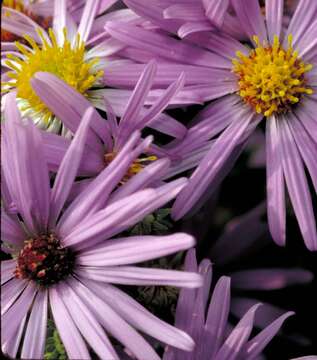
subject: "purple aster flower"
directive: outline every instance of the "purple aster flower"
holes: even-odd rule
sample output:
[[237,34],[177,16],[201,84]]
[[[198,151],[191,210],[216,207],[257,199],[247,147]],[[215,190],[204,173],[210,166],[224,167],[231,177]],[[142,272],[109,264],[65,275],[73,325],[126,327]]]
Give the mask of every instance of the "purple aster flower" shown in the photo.
[[[100,10],[104,10],[112,5],[115,1],[87,0],[83,9],[78,26],[73,18],[65,0],[55,0],[54,5],[52,27],[48,31],[19,12],[3,7],[2,24],[4,29],[24,38],[24,43],[19,42],[14,44],[6,42],[2,43],[2,54],[3,80],[2,91],[7,92],[16,89],[20,109],[24,115],[31,116],[35,123],[54,131],[58,131],[60,123],[35,94],[30,83],[33,74],[39,71],[47,71],[56,75],[89,99],[95,96],[94,89],[103,86],[103,69],[110,60],[106,59],[112,52],[123,46],[117,41],[108,37],[103,28],[106,18],[118,17],[117,14],[107,14],[98,18],[94,21]],[[126,16],[127,21],[131,21],[131,16]],[[23,18],[16,21],[19,16]],[[82,1],[78,2],[83,5]]]
[[[8,92],[16,89],[20,109],[25,116],[30,116],[34,122],[43,128],[47,128],[51,131],[56,132],[60,131],[60,122],[35,93],[30,81],[34,74],[38,72],[49,72],[63,80],[86,98],[98,108],[103,109],[105,96],[113,106],[115,113],[121,116],[132,91],[138,80],[124,75],[115,86],[123,89],[105,89],[104,87],[112,84],[107,81],[108,67],[132,63],[129,57],[118,52],[126,46],[119,41],[111,37],[104,26],[107,21],[116,20],[144,26],[145,21],[128,9],[123,9],[110,12],[98,17],[99,12],[110,7],[116,1],[89,0],[85,2],[81,1],[70,4],[67,9],[67,0],[55,0],[53,13],[52,28],[46,30],[34,22],[30,22],[22,26],[10,16],[1,16],[4,18],[3,27],[9,31],[14,30],[17,35],[23,36],[24,42],[18,42],[14,44],[6,42],[2,44],[2,63],[3,79],[2,92]],[[173,104],[183,104],[195,102],[201,102],[200,96],[193,96],[185,91],[180,91],[176,97],[171,99]],[[147,105],[153,104],[162,93],[164,88],[151,90]],[[78,26],[72,15],[74,11],[79,19]],[[84,8],[80,10],[84,2]],[[179,71],[177,78],[181,75]]]
[[[317,250],[317,233],[311,197],[305,171],[306,166],[315,190],[317,189],[317,172],[315,159],[317,154],[317,128],[314,116],[316,110],[316,41],[317,23],[315,17],[317,6],[316,1],[306,0],[299,1],[298,6],[285,33],[281,32],[282,26],[283,0],[266,0],[264,20],[258,1],[236,0],[232,4],[243,30],[248,36],[252,44],[253,50],[226,34],[220,32],[208,31],[192,34],[181,41],[166,34],[148,31],[132,25],[109,22],[106,27],[112,36],[118,40],[136,47],[141,47],[156,57],[164,58],[168,63],[170,79],[175,76],[176,69],[184,71],[193,93],[201,95],[204,100],[218,100],[211,103],[194,119],[184,140],[178,144],[180,149],[187,147],[195,151],[213,137],[219,136],[192,176],[188,184],[178,197],[174,205],[172,213],[175,219],[181,218],[202,198],[207,190],[214,188],[231,169],[249,137],[261,121],[266,118],[266,146],[268,213],[270,231],[276,243],[285,246],[286,234],[285,184],[306,245],[309,250]],[[127,0],[131,3],[140,5],[140,0]],[[148,10],[149,18],[157,13]],[[193,65],[194,69],[189,69],[187,65]]]
[[[181,138],[186,134],[186,127],[169,116],[162,113],[171,100],[182,89],[184,82],[183,74],[160,95],[151,107],[144,106],[149,94],[156,72],[157,66],[155,62],[150,62],[142,73],[121,117],[118,121],[110,104],[105,99],[104,108],[107,113],[107,120],[104,119],[94,110],[91,126],[94,130],[89,138],[87,136],[83,157],[78,172],[78,176],[92,177],[97,175],[107,164],[111,162],[136,130],[142,130],[149,127],[174,137]],[[49,73],[37,73],[30,81],[35,92],[47,107],[73,134],[80,124],[83,114],[90,105],[88,100],[61,80]],[[149,156],[143,155],[135,161],[126,176],[126,180],[137,174],[146,164],[153,163],[147,168],[148,184],[158,182],[158,173],[161,179],[166,179],[193,167],[197,165],[210,147],[209,142],[197,152],[186,148],[182,151],[173,152],[174,145],[172,140],[170,144],[160,147],[154,144],[144,150]],[[70,139],[63,138],[51,133],[43,133],[46,155],[50,170],[56,171],[64,155],[71,143]],[[76,183],[79,187],[88,185],[89,179]],[[131,181],[140,186],[139,177]],[[142,180],[146,179],[142,174]]]
[[208,302],[212,276],[210,261],[206,259],[202,261],[198,268],[194,251],[189,251],[186,258],[185,265],[185,269],[192,271],[199,271],[204,278],[204,285],[196,291],[186,290],[181,290],[176,310],[175,325],[181,329],[185,330],[194,338],[196,345],[194,351],[190,353],[186,353],[168,346],[163,357],[164,360],[175,360],[179,359],[186,360],[194,359],[207,360],[246,359],[253,359],[260,355],[262,351],[279,330],[285,320],[295,313],[291,312],[285,313],[270,324],[254,337],[250,339],[251,332],[252,332],[257,311],[261,304],[258,303],[247,310],[239,322],[233,329],[228,323],[228,318],[230,307],[230,278],[225,276],[221,277],[215,285],[208,307]]
[[12,254],[13,259],[1,262],[2,350],[14,359],[21,347],[21,358],[43,358],[48,314],[51,312],[56,326],[70,359],[90,359],[87,343],[100,358],[119,359],[106,333],[110,334],[121,342],[132,354],[141,359],[159,359],[158,355],[136,330],[141,331],[170,345],[189,351],[194,345],[192,339],[185,333],[159,320],[113,284],[132,285],[164,285],[196,287],[201,285],[201,277],[196,273],[138,267],[134,264],[170,254],[192,247],[195,241],[191,236],[180,233],[168,236],[115,237],[173,198],[187,181],[180,179],[154,189],[146,188],[136,192],[126,184],[117,189],[117,185],[133,161],[148,145],[148,138],[139,144],[140,134],[136,133],[127,142],[113,162],[65,209],[65,203],[78,169],[85,142],[93,130],[89,127],[94,111],[90,108],[86,111],[79,127],[60,165],[52,187],[50,181],[40,132],[32,122],[22,122],[16,103],[15,95],[12,91],[7,97],[5,105],[5,121],[3,125],[2,144],[3,179],[17,210],[17,215],[2,210],[2,238],[4,242],[4,250]]

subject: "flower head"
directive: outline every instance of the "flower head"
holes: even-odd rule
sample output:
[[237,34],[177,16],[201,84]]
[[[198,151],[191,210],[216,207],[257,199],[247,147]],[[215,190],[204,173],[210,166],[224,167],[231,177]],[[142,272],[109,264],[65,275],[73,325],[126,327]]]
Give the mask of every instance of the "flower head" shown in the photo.
[[100,67],[98,55],[90,57],[87,54],[86,44],[92,25],[91,17],[87,19],[87,12],[91,13],[92,19],[97,13],[99,1],[95,2],[89,1],[86,3],[80,23],[76,31],[67,31],[67,22],[68,14],[65,0],[61,1],[55,1],[54,10],[53,28],[46,30],[35,25],[28,30],[23,36],[26,43],[16,42],[16,47],[19,52],[8,53],[4,63],[11,71],[6,72],[5,77],[8,81],[4,81],[2,85],[2,91],[5,92],[16,90],[19,101],[19,106],[22,113],[32,117],[35,122],[46,128],[51,126],[55,129],[58,128],[58,121],[51,112],[34,92],[31,86],[30,80],[35,72],[42,71],[47,71],[56,75],[82,94],[88,97],[87,90],[100,85],[100,79],[103,73]]
[[[69,357],[75,359],[90,359],[87,343],[100,358],[118,359],[116,352],[103,329],[116,338],[139,358],[158,359],[157,354],[135,329],[139,329],[162,341],[185,350],[191,350],[194,344],[189,336],[156,318],[121,290],[111,284],[134,285],[164,285],[196,287],[200,286],[201,280],[199,274],[134,266],[135,264],[186,249],[194,245],[194,239],[189,235],[113,237],[135,224],[145,216],[174,198],[187,181],[180,179],[154,189],[144,186],[138,191],[127,182],[118,189],[117,186],[134,160],[148,145],[149,139],[139,142],[141,134],[135,133],[118,154],[115,160],[100,173],[98,177],[69,205],[65,205],[77,173],[86,138],[92,131],[90,124],[93,114],[92,108],[88,108],[60,165],[52,187],[44,154],[41,132],[32,123],[21,121],[14,93],[9,93],[5,103],[5,121],[3,125],[2,152],[3,178],[12,201],[15,205],[16,213],[2,212],[2,233],[5,251],[12,255],[12,259],[2,262],[1,280],[3,293],[2,304],[2,350],[10,356],[15,358],[21,343],[21,358],[43,358],[48,313],[50,308],[55,323]],[[4,204],[7,210],[9,204]]]
[[307,80],[306,75],[312,68],[312,64],[305,64],[302,60],[298,58],[298,53],[292,49],[292,36],[289,34],[288,45],[288,49],[284,49],[280,43],[277,34],[272,45],[273,46],[261,45],[257,37],[253,38],[257,46],[255,50],[251,50],[248,57],[239,52],[237,53],[238,59],[233,60],[233,72],[237,74],[238,78],[239,89],[238,93],[245,103],[249,104],[258,113],[268,117],[274,114],[278,114],[285,113],[290,110],[292,106],[300,101],[302,95],[306,94],[311,95],[314,91],[306,86]]
[[[266,135],[268,215],[270,230],[275,242],[280,245],[286,245],[286,227],[285,184],[307,248],[313,251],[317,250],[317,232],[312,201],[305,171],[305,166],[313,182],[313,189],[317,189],[317,173],[314,159],[317,154],[317,130],[314,115],[316,111],[316,25],[315,16],[317,3],[313,1],[300,0],[286,31],[282,31],[283,1],[267,1],[265,7],[265,20],[258,1],[250,1],[236,0],[232,5],[243,32],[248,35],[249,42],[245,44],[223,32],[200,28],[199,32],[181,34],[186,39],[180,40],[165,33],[150,31],[129,24],[109,23],[105,26],[112,36],[124,43],[148,51],[153,57],[164,58],[168,63],[170,77],[175,76],[177,70],[181,67],[185,74],[192,94],[200,95],[205,101],[214,100],[194,120],[184,139],[173,149],[176,153],[186,148],[196,151],[205,147],[208,140],[216,139],[210,145],[210,149],[194,172],[188,184],[179,195],[174,205],[172,212],[174,219],[179,219],[185,215],[200,202],[206,192],[214,189],[230,171],[250,136],[259,124],[265,119]],[[163,21],[161,9],[153,5],[146,11],[140,6],[143,0],[126,0],[137,13],[143,14],[157,26],[161,26],[170,32],[177,32],[180,25],[178,21]],[[198,20],[191,23],[194,30]],[[200,16],[198,11],[191,16]],[[185,17],[187,13],[182,11],[181,15]]]
[[[15,70],[6,74],[11,80],[5,85],[8,85],[7,92],[15,88],[21,103],[20,108],[23,113],[29,112],[36,116],[40,116],[45,124],[49,124],[54,115],[34,92],[31,85],[31,80],[34,74],[39,71],[46,71],[57,76],[68,84],[80,93],[87,96],[87,90],[98,85],[98,81],[103,74],[103,71],[95,69],[100,59],[85,60],[85,47],[78,34],[75,42],[73,46],[67,37],[67,31],[64,27],[64,39],[62,45],[58,45],[56,37],[52,29],[49,29],[49,41],[46,40],[42,32],[38,31],[43,43],[40,48],[29,35],[24,36],[30,47],[28,51],[21,43],[17,42],[16,45],[24,56],[23,60],[14,55],[8,55],[7,65],[12,67]],[[14,66],[15,62],[19,66]]]

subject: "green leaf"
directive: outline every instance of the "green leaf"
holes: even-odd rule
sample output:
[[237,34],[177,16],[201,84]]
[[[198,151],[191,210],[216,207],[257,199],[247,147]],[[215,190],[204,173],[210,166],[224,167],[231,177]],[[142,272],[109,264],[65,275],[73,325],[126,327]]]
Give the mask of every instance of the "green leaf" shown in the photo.
[[66,360],[67,356],[66,352],[54,323],[50,318],[48,322],[47,336],[45,350],[44,359],[47,360]]

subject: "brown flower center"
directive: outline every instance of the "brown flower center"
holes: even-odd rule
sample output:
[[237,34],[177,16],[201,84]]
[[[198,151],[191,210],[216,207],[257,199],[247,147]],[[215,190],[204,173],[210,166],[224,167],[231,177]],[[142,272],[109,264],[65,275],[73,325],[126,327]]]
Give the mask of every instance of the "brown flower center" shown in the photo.
[[56,283],[70,275],[73,269],[75,261],[74,253],[68,248],[62,247],[57,237],[53,233],[40,235],[36,238],[32,238],[25,241],[25,245],[22,250],[21,250],[17,259],[17,265],[13,275],[18,278],[32,280],[41,285],[46,286]]

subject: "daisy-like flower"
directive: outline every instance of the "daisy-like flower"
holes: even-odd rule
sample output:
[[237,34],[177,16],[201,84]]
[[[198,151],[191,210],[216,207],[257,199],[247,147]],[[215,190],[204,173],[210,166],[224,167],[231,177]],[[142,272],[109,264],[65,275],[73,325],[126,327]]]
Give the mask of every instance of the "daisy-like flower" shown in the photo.
[[[91,177],[95,176],[114,160],[118,153],[136,130],[140,131],[147,127],[153,128],[177,139],[184,137],[187,131],[186,127],[169,116],[161,113],[182,88],[184,84],[183,74],[160,95],[151,107],[144,106],[151,89],[157,66],[155,62],[150,62],[143,72],[128,102],[121,118],[117,120],[112,107],[108,102],[104,100],[104,108],[107,112],[107,120],[103,119],[95,110],[91,125],[95,130],[92,136],[86,138],[85,150],[78,172],[79,176]],[[83,114],[90,105],[89,101],[61,80],[49,73],[36,73],[31,80],[32,87],[41,100],[54,115],[61,120],[64,125],[74,133],[80,124]],[[153,163],[146,168],[149,175],[148,181],[156,182],[159,168],[161,178],[168,178],[196,166],[209,148],[210,144],[206,143],[205,147],[196,152],[186,148],[181,151],[173,152],[173,143],[160,147],[152,143],[142,156],[134,161],[125,177],[125,182],[139,173],[145,165]],[[43,134],[46,154],[50,170],[56,171],[67,149],[71,145],[71,140],[49,133]],[[88,184],[89,179],[75,183],[79,186]],[[132,181],[139,183],[138,176]]]
[[[128,23],[136,23],[142,25],[145,21],[127,9],[119,10],[97,17],[100,7],[104,10],[110,7],[115,1],[87,0],[82,11],[77,11],[77,18],[80,13],[80,19],[78,27],[67,5],[67,0],[54,0],[53,25],[47,31],[34,22],[25,22],[29,26],[20,26],[10,17],[1,16],[5,19],[3,26],[8,30],[17,29],[16,34],[23,37],[23,42],[9,43],[2,43],[2,65],[4,73],[2,77],[2,92],[6,93],[15,90],[19,101],[19,107],[24,116],[30,116],[36,124],[43,128],[56,132],[60,130],[60,122],[33,91],[30,80],[36,72],[48,72],[60,78],[94,104],[97,108],[104,109],[104,98],[106,97],[113,107],[117,115],[122,115],[127,101],[138,79],[134,79],[124,76],[115,85],[119,87],[129,88],[129,90],[111,89],[104,89],[105,85],[113,85],[107,79],[107,68],[120,64],[131,63],[126,54],[118,52],[126,46],[110,36],[104,28],[106,21],[118,19]],[[185,90],[173,99],[173,104],[195,102],[201,102],[200,96],[189,96]],[[163,89],[153,89],[148,104],[153,104],[161,93]],[[11,12],[6,7],[5,12]]]
[[2,152],[3,179],[17,210],[17,215],[2,211],[2,239],[4,243],[4,250],[12,254],[13,259],[1,262],[2,349],[4,353],[15,359],[21,348],[20,358],[43,358],[46,334],[47,318],[51,314],[70,359],[91,359],[87,345],[102,359],[119,359],[107,335],[117,338],[137,359],[159,359],[158,355],[136,330],[141,331],[161,341],[188,351],[193,349],[194,343],[188,335],[158,319],[113,284],[132,285],[164,285],[196,287],[201,285],[201,277],[197,273],[146,268],[132,265],[192,247],[195,241],[191,236],[180,233],[164,237],[158,236],[114,237],[172,199],[184,185],[187,180],[181,179],[154,189],[148,188],[137,191],[127,184],[117,188],[118,184],[134,160],[148,145],[149,138],[138,144],[140,136],[138,132],[127,142],[113,162],[65,209],[65,204],[79,165],[86,138],[93,130],[88,126],[92,115],[92,108],[88,109],[60,166],[51,188],[40,132],[32,122],[22,123],[16,104],[15,93],[10,93],[6,101],[5,108],[6,119],[2,136],[3,145]]
[[[236,0],[232,4],[243,30],[248,35],[253,47],[252,49],[226,34],[211,32],[204,32],[193,34],[187,39],[180,41],[163,34],[158,34],[128,25],[121,27],[116,23],[108,23],[107,28],[114,37],[121,41],[138,47],[142,40],[143,49],[151,51],[155,56],[160,56],[172,62],[171,67],[189,64],[199,66],[200,71],[205,72],[205,79],[192,86],[192,91],[201,94],[205,100],[219,99],[206,107],[193,122],[181,146],[189,146],[193,149],[200,148],[202,142],[217,136],[218,138],[193,174],[188,185],[177,198],[172,213],[175,219],[182,218],[203,196],[207,189],[213,188],[228,173],[249,137],[258,124],[265,122],[266,132],[268,218],[271,234],[278,245],[285,245],[286,233],[285,184],[307,248],[311,250],[317,250],[317,233],[311,197],[305,171],[306,166],[314,187],[317,190],[317,172],[315,159],[317,154],[317,128],[315,119],[316,101],[316,40],[317,24],[315,17],[317,6],[316,0],[300,0],[285,34],[281,32],[283,7],[283,0],[267,0],[265,8],[265,22],[258,1]],[[187,79],[191,79],[194,72],[198,72],[197,67],[192,72],[187,68],[183,68]],[[141,0],[128,0],[138,4]],[[150,17],[156,13],[149,11]]]
[[[5,30],[14,31],[16,35],[23,37],[23,42],[10,43],[6,42],[2,43],[2,64],[4,71],[2,78],[2,92],[6,93],[15,90],[19,101],[19,107],[23,114],[32,118],[34,122],[43,128],[48,128],[56,133],[60,128],[60,122],[42,102],[31,87],[30,80],[37,71],[47,71],[57,76],[89,99],[94,97],[94,89],[103,86],[103,70],[106,63],[105,56],[111,55],[112,51],[118,48],[118,42],[108,37],[103,30],[105,18],[112,18],[112,14],[107,14],[95,19],[100,10],[104,10],[112,5],[115,1],[87,0],[83,8],[78,27],[67,7],[67,0],[54,0],[52,27],[47,30],[17,11],[6,7],[2,9],[3,26]],[[19,22],[14,18],[19,16],[24,18]]]
[[212,277],[210,261],[206,259],[202,261],[198,268],[194,251],[189,251],[186,258],[185,267],[188,270],[200,272],[204,278],[204,285],[196,291],[186,290],[181,290],[176,310],[175,321],[175,325],[191,334],[196,344],[194,351],[190,353],[186,353],[168,346],[163,357],[164,360],[194,360],[198,359],[202,360],[251,359],[257,358],[263,350],[279,330],[285,320],[295,313],[291,312],[285,313],[270,324],[253,338],[249,339],[253,328],[257,310],[261,304],[259,303],[251,307],[244,315],[236,326],[228,333],[228,318],[230,307],[230,278],[225,276],[221,277],[218,281],[215,286],[208,306],[209,295]]

